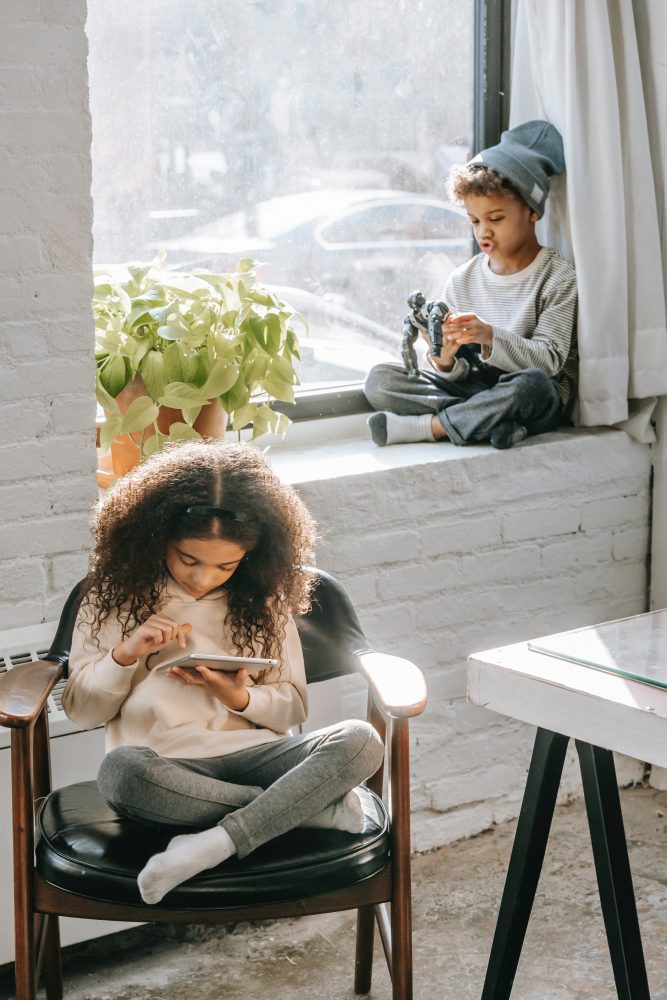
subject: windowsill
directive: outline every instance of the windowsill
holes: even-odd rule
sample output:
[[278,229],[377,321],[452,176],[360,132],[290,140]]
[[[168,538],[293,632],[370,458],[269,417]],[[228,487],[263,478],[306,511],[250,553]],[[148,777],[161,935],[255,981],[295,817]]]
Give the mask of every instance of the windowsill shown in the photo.
[[[450,461],[466,461],[501,454],[488,444],[460,447],[447,443],[414,443],[378,448],[370,439],[366,423],[366,413],[292,425],[282,439],[267,436],[258,440],[258,445],[267,448],[273,466],[285,482],[298,483],[331,479]],[[619,431],[604,428],[567,428],[526,440],[511,451],[567,442],[595,435],[615,434]]]

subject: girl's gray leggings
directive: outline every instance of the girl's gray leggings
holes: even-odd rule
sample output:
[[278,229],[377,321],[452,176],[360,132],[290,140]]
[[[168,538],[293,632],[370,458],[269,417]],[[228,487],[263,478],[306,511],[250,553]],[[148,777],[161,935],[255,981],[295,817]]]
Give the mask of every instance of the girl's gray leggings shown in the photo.
[[109,752],[103,760],[98,776],[98,788],[111,806],[121,814],[153,826],[181,828],[208,828],[218,824],[228,832],[241,859],[267,841],[295,827],[302,825],[377,771],[383,759],[383,745],[374,728],[364,721],[350,720],[306,735],[289,737],[219,757],[200,759],[174,759],[161,757],[146,747],[120,747]]

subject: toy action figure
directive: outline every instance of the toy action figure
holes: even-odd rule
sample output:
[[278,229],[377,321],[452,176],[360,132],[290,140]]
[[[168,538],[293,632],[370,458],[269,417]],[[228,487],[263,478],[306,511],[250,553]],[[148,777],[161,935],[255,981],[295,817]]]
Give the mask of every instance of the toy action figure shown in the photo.
[[[445,302],[441,301],[427,302],[421,291],[415,290],[408,296],[407,303],[411,311],[403,319],[403,336],[401,348],[401,355],[405,369],[410,378],[417,378],[419,374],[418,361],[414,346],[420,331],[426,331],[431,345],[431,352],[435,357],[439,357],[443,344],[442,326],[450,311]],[[484,377],[486,367],[474,345],[462,345],[456,355],[463,358]]]

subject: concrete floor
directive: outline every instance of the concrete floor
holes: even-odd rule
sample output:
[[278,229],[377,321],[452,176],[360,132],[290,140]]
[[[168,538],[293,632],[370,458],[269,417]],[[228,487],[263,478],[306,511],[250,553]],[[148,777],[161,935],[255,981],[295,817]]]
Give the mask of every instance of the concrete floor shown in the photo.
[[[353,916],[345,913],[225,928],[145,926],[97,942],[70,947],[65,956],[66,1000],[307,1000],[352,1000]],[[479,1000],[495,920],[515,824],[506,824],[478,837],[414,858],[415,1000]],[[511,1000],[613,1000],[616,996],[598,899],[583,805],[579,802],[557,809],[545,867]],[[667,1000],[667,795],[644,787],[622,791],[623,808],[650,982],[652,1000]],[[385,1000],[391,997],[389,978],[378,953],[371,998]],[[7,967],[0,969],[0,998],[13,997]]]

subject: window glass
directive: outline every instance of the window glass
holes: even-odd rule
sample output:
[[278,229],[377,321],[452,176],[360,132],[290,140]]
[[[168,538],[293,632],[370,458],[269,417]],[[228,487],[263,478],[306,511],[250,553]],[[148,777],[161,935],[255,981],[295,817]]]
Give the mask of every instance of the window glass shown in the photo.
[[451,269],[470,255],[470,231],[459,209],[448,205],[445,182],[450,165],[469,157],[472,132],[473,80],[473,5],[444,0],[346,0],[334,5],[314,0],[121,0],[88,0],[89,69],[93,134],[94,254],[97,265],[149,259],[165,248],[168,268],[230,270],[241,257],[251,256],[262,262],[261,281],[275,286],[310,322],[300,374],[305,387],[361,380],[368,367],[379,360],[398,360],[406,295],[416,288],[438,298]]

